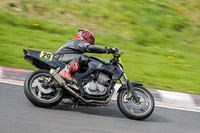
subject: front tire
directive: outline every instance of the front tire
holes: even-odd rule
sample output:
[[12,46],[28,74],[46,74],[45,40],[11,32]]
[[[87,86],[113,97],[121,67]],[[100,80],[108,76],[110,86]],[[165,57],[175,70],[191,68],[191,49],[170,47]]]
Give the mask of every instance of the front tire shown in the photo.
[[62,88],[57,88],[53,86],[48,86],[51,84],[56,84],[56,82],[51,75],[48,70],[39,70],[33,72],[28,75],[24,83],[24,91],[25,95],[30,102],[39,107],[49,108],[55,106],[61,102],[63,96],[63,92]]
[[140,100],[141,101],[137,102],[132,98],[128,100],[126,98],[128,90],[126,89],[121,90],[118,95],[117,100],[118,106],[121,112],[127,117],[131,119],[140,120],[142,120],[148,118],[152,113],[154,109],[154,101],[153,97],[149,91],[145,88],[141,86],[139,87],[134,87],[134,90],[137,95],[140,99]]

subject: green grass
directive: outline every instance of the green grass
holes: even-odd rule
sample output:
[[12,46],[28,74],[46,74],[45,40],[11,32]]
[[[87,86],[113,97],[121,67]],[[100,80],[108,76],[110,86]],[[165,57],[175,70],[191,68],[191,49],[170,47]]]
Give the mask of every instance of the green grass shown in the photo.
[[[200,94],[200,63],[199,59],[200,43],[200,2],[197,0],[186,0],[180,1],[164,0],[125,0],[108,0],[104,1],[100,0],[59,0],[55,1],[47,0],[46,1],[36,0],[29,1],[21,0],[8,1],[0,0],[0,65],[35,70],[35,68],[27,63],[23,58],[22,48],[27,48],[39,50],[43,50],[53,52],[67,41],[75,38],[75,35],[78,29],[89,29],[94,32],[96,39],[96,44],[102,46],[118,47],[120,51],[125,53],[122,58],[124,67],[128,77],[133,81],[139,81],[143,83],[145,87],[175,91],[185,92],[189,93]],[[88,54],[93,55],[109,60],[113,56],[101,54]]]

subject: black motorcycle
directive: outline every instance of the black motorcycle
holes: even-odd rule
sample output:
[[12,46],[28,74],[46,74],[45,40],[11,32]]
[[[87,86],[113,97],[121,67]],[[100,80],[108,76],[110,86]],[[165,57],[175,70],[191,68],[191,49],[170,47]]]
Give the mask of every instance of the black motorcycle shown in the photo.
[[[34,66],[40,70],[38,70],[33,72],[28,75],[24,83],[24,90],[25,94],[29,101],[35,105],[40,107],[49,108],[55,106],[60,103],[62,99],[70,99],[74,105],[89,106],[104,106],[108,105],[111,100],[111,98],[115,91],[114,85],[119,81],[122,86],[118,90],[117,103],[120,110],[123,114],[129,118],[139,120],[145,119],[151,115],[154,109],[154,100],[151,94],[141,83],[135,82],[130,82],[124,72],[120,57],[122,53],[120,55],[117,48],[113,56],[113,58],[109,61],[102,59],[94,57],[89,57],[89,63],[81,68],[76,72],[72,75],[78,82],[75,86],[66,81],[58,74],[60,70],[64,68],[66,64],[59,61],[52,54],[48,52],[32,50],[28,49],[23,49],[25,60]],[[121,78],[123,75],[125,84]]]

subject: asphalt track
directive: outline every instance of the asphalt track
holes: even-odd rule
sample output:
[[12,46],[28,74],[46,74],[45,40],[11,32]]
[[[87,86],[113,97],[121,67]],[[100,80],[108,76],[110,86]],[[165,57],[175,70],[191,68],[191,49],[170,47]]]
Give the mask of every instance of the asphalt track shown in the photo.
[[121,114],[117,106],[116,101],[112,101],[110,105],[106,107],[85,107],[71,108],[71,105],[65,104],[60,104],[53,108],[49,109],[39,108],[32,105],[25,97],[23,91],[22,86],[0,83],[0,133],[126,133],[130,132],[135,133],[200,133],[200,113],[196,112],[186,111],[171,109],[156,107],[154,112],[148,119],[141,121],[130,120]]

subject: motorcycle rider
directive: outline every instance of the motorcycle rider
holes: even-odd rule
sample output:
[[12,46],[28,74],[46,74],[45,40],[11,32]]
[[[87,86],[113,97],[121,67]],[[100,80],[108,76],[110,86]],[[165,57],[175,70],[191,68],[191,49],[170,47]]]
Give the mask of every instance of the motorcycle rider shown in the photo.
[[77,71],[81,66],[86,64],[89,62],[89,58],[88,57],[85,53],[113,53],[115,50],[115,48],[105,47],[94,45],[95,39],[94,35],[91,31],[87,30],[83,29],[85,30],[79,30],[76,35],[76,39],[71,40],[67,42],[53,53],[55,58],[59,59],[58,60],[63,62],[67,64],[64,69],[62,69],[59,73],[62,77],[66,79],[68,83],[75,84],[77,83],[77,80],[73,78],[71,74]]

